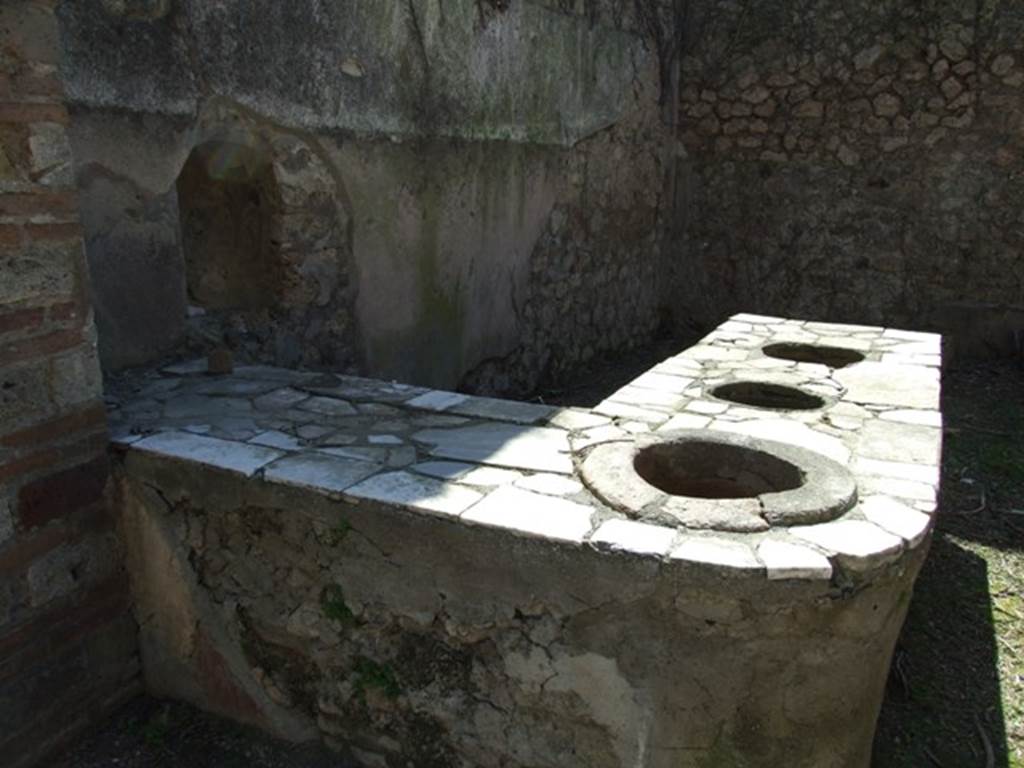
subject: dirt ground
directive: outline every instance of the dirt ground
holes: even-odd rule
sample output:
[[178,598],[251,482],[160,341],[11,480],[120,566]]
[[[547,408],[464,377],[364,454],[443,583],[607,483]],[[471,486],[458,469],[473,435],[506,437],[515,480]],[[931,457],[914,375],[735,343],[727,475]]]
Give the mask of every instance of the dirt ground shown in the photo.
[[[932,550],[920,576],[904,631],[897,649],[875,743],[873,768],[1024,768],[1024,367],[1019,361],[972,365],[945,372],[942,401],[946,421],[941,512]],[[51,764],[57,768],[351,768],[321,748],[288,745],[181,705],[144,698],[130,704]],[[535,397],[542,402],[591,406],[635,376],[688,344],[688,340],[666,339],[622,358],[597,362],[572,381],[546,386]]]

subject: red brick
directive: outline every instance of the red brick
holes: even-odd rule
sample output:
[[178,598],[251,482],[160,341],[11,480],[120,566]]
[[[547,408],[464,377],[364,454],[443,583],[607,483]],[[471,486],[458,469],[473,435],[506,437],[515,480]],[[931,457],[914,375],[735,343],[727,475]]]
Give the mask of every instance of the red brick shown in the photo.
[[105,410],[101,404],[96,404],[86,408],[69,413],[56,418],[4,436],[0,436],[0,445],[8,447],[19,447],[44,444],[85,429],[90,429],[104,425],[106,418]]
[[88,457],[106,451],[109,436],[103,431],[86,437],[68,446],[53,447],[25,456],[20,457],[0,466],[0,483],[21,475],[26,475],[58,464]]
[[0,225],[0,247],[7,248],[11,248],[20,246],[22,242],[22,231],[20,227],[9,225]]
[[66,108],[61,104],[36,104],[14,103],[0,103],[0,123],[24,123],[43,122],[68,123],[68,116]]
[[[6,574],[12,574],[22,571],[35,560],[74,538],[75,534],[69,526],[50,526],[31,535],[17,537],[14,542],[7,545],[6,552],[0,551],[0,570]],[[4,652],[4,643],[0,640],[0,657]]]
[[[85,593],[74,594],[47,607],[46,612],[20,625],[11,631],[0,635],[0,681],[17,677],[26,666],[44,659],[50,659],[60,651],[81,646],[93,634],[130,611],[131,600],[127,577],[120,571]],[[12,659],[15,664],[3,664],[5,659]]]
[[0,361],[7,364],[60,353],[72,349],[83,342],[82,328],[57,331],[46,335],[3,344],[0,348]]
[[109,473],[109,462],[104,454],[88,462],[34,481],[22,487],[18,495],[17,517],[24,531],[45,525],[55,519],[62,518],[101,499]]
[[122,614],[130,604],[130,591],[125,573],[120,571],[84,592],[75,593],[47,605],[45,612],[5,632],[0,632],[0,658],[5,658],[32,643],[33,639],[53,650],[62,648],[71,640],[90,632]]
[[4,312],[0,311],[0,334],[23,330],[40,326],[45,316],[44,308],[35,308],[23,309]]
[[52,448],[45,451],[16,459],[4,465],[0,465],[0,483],[16,476],[39,470],[57,462],[60,457],[60,449]]
[[77,533],[83,536],[106,533],[110,532],[115,526],[114,516],[106,502],[106,498],[90,507],[84,508],[76,514],[73,522]]
[[0,194],[0,215],[13,216],[58,215],[64,216],[75,215],[77,211],[77,194],[71,191],[62,192],[20,193]]
[[54,97],[59,98],[63,96],[63,87],[59,78],[48,74],[23,73],[14,77],[10,85],[11,92],[20,96],[37,97]]
[[79,223],[53,223],[51,224],[27,224],[21,229],[29,240],[42,241],[55,241],[81,239],[84,231]]
[[51,322],[58,323],[66,323],[80,318],[83,311],[82,303],[78,301],[71,301],[52,305],[48,308],[48,317]]
[[60,612],[59,620],[53,627],[48,640],[53,648],[61,648],[81,639],[122,615],[129,610],[131,603],[128,580],[124,572],[118,572],[105,581],[98,584],[85,596],[80,598],[77,605],[70,610],[66,609]]
[[105,503],[96,503],[77,512],[73,517],[62,523],[54,524],[20,535],[0,548],[0,570],[8,577],[12,578],[24,571],[36,560],[64,544],[74,544],[90,536],[108,533],[113,529],[115,522],[111,512]]

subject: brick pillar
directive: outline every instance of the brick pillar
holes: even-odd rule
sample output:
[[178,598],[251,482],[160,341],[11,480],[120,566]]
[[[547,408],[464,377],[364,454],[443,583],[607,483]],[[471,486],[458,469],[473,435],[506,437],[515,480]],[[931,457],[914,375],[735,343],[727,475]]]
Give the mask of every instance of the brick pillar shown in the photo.
[[0,766],[30,766],[137,689],[138,664],[125,575],[105,493],[108,472],[106,427],[80,225],[66,128],[68,119],[57,68],[58,36],[53,0],[1,0],[0,5]]

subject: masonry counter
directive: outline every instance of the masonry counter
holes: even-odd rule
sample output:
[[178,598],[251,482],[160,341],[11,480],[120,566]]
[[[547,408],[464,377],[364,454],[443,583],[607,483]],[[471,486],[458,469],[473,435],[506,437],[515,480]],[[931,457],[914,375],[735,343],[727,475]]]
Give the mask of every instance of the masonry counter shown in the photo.
[[322,738],[358,764],[369,766],[538,766],[564,768],[719,766],[867,767],[890,659],[930,537],[938,487],[941,443],[938,336],[738,314],[690,349],[657,365],[590,411],[468,396],[361,378],[244,366],[227,376],[208,375],[202,362],[172,366],[134,378],[111,413],[117,496],[135,597],[147,681],[151,689],[295,740]]

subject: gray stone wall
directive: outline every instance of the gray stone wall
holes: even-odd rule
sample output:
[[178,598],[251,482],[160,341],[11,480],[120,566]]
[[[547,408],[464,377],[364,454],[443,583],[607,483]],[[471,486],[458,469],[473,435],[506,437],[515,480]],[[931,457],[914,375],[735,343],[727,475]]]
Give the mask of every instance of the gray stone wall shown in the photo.
[[[73,108],[72,136],[99,327],[101,356],[109,369],[142,364],[186,348],[195,353],[225,342],[242,359],[364,373],[425,384],[486,390],[531,389],[546,372],[564,369],[601,351],[624,348],[647,339],[656,323],[655,291],[667,133],[660,127],[656,65],[621,10],[610,5],[525,2],[298,3],[88,2],[62,4],[64,64]],[[297,219],[270,208],[271,230],[298,236],[276,261],[280,291],[260,310],[192,313],[183,248],[180,174],[194,148],[220,141],[260,149],[279,185],[307,198],[327,197],[333,206],[301,201]],[[289,180],[289,159],[300,155],[313,165]],[[330,239],[309,236],[327,221]]]
[[681,179],[687,197],[686,232],[673,259],[683,314],[711,324],[730,312],[741,309],[858,322],[894,324],[952,332],[958,352],[1008,351],[1024,325],[1024,213],[1024,133],[1024,14],[1018,4],[996,0],[859,3],[737,2],[722,4],[696,3],[701,32],[686,53],[682,94],[682,138],[690,155]]

